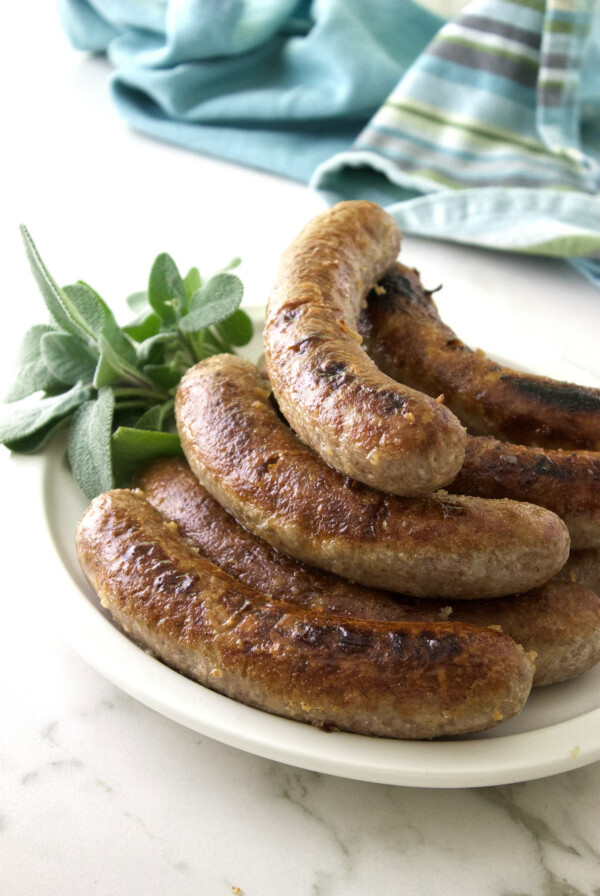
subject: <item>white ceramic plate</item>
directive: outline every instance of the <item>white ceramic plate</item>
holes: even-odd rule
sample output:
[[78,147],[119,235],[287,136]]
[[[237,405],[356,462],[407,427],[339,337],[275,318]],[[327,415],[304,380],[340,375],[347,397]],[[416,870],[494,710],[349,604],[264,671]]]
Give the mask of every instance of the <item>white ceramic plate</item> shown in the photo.
[[[175,721],[232,746],[291,765],[360,780],[426,787],[463,787],[500,784],[538,778],[582,766],[600,758],[600,666],[574,681],[534,691],[523,713],[489,732],[463,738],[432,742],[393,741],[335,732],[329,734],[305,724],[282,719],[239,704],[192,682],[145,653],[117,629],[100,606],[78,567],[74,546],[74,529],[86,503],[68,470],[61,444],[40,458],[15,464],[15,469],[25,471],[22,493],[30,497],[32,504],[29,520],[39,520],[42,531],[37,533],[46,584],[55,597],[65,638],[94,668],[132,696]],[[530,352],[528,368],[560,378],[575,378],[567,365],[547,356],[532,359]],[[259,334],[249,348],[249,356],[256,358],[260,352]],[[503,356],[514,366],[524,368],[505,346]],[[43,499],[44,515],[39,514],[40,492]],[[260,323],[262,310],[252,315]],[[33,466],[39,475],[31,476]],[[585,380],[594,385],[593,376]]]

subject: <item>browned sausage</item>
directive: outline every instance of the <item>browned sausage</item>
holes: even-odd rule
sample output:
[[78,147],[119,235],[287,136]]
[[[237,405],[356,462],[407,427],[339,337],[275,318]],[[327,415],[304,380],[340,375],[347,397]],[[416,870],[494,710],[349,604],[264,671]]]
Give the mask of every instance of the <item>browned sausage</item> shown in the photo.
[[464,464],[456,479],[446,488],[452,493],[477,496],[484,498],[508,498],[530,502],[551,509],[567,524],[571,538],[571,548],[575,550],[600,547],[600,452],[580,451],[567,451],[515,445],[498,441],[492,437],[478,437],[468,436]]
[[583,585],[600,596],[600,549],[589,549],[585,550],[575,551],[571,553],[565,565],[558,574],[557,579],[561,581]]
[[233,577],[273,599],[284,599],[301,607],[330,614],[388,621],[438,622],[446,619],[486,627],[495,625],[536,656],[533,686],[549,684],[577,676],[600,661],[600,598],[590,590],[579,585],[551,582],[522,596],[478,601],[459,601],[449,606],[448,601],[411,599],[361,586],[301,563],[283,554],[240,526],[202,487],[183,458],[163,458],[153,462],[141,472],[138,483],[146,498],[167,518],[175,522],[181,535],[205,557]]
[[176,413],[182,447],[192,469],[203,485],[242,525],[291,556],[355,581],[416,596],[491,597],[530,590],[551,578],[565,562],[569,547],[568,530],[555,514],[530,504],[443,495],[409,499],[385,494],[345,478],[299,441],[279,417],[269,399],[270,387],[250,362],[228,355],[213,356],[187,371],[177,392]]
[[379,371],[361,348],[356,322],[366,295],[398,255],[401,234],[392,218],[377,205],[366,201],[343,202],[315,217],[284,253],[275,287],[268,301],[264,339],[266,364],[273,390],[283,414],[300,438],[337,470],[375,488],[399,495],[425,495],[450,482],[460,468],[464,452],[464,431],[458,420],[439,402],[398,384]]
[[125,631],[172,667],[207,686],[237,700],[281,716],[364,734],[406,738],[425,738],[481,730],[521,710],[531,686],[532,668],[528,655],[508,637],[496,632],[452,623],[420,624],[359,621],[302,610],[284,601],[271,601],[226,574],[188,547],[170,524],[138,494],[124,490],[105,493],[94,500],[80,522],[77,535],[78,554],[83,569],[101,602]]
[[482,352],[470,350],[441,320],[430,293],[422,287],[417,271],[397,263],[388,271],[368,297],[368,309],[363,313],[359,328],[364,338],[367,351],[381,369],[391,377],[434,396],[443,393],[446,404],[475,435],[492,435],[503,441],[549,448],[600,450],[600,390],[515,371],[492,362]]
[[[467,436],[464,463],[456,478],[445,488],[449,493],[468,495],[484,498],[506,498],[536,504],[554,512],[563,520],[569,531],[572,551],[600,547],[600,452],[547,449],[531,446],[521,446],[500,441],[491,436]],[[260,360],[257,365],[262,375],[267,376]]]

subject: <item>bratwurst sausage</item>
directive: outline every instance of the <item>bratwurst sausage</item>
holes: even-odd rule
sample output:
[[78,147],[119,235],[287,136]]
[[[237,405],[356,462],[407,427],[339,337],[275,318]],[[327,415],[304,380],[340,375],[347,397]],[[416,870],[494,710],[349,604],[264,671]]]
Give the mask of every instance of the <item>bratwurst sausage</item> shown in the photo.
[[600,596],[600,549],[586,549],[572,552],[564,566],[560,571],[556,578],[560,581],[579,584],[591,590]]
[[474,435],[492,435],[503,441],[548,448],[600,450],[600,390],[562,382],[509,369],[490,360],[481,352],[472,351],[441,320],[430,293],[422,286],[417,271],[396,263],[381,279],[376,289],[371,291],[359,325],[366,349],[380,369],[393,378],[433,396],[443,393],[445,402]]
[[270,387],[250,362],[225,354],[207,359],[185,373],[176,396],[176,418],[182,446],[190,466],[202,484],[241,524],[292,557],[362,583],[416,596],[491,597],[530,590],[551,578],[565,562],[569,547],[568,530],[555,514],[529,504],[436,494],[425,498],[401,498],[374,490],[341,475],[297,439],[270,402]]
[[468,436],[464,463],[457,477],[447,488],[452,493],[489,498],[509,498],[533,503],[545,507],[560,516],[569,530],[572,550],[600,548],[600,452],[582,451],[568,451],[510,444],[485,436]]
[[379,370],[362,349],[356,327],[361,305],[370,289],[396,259],[400,246],[400,233],[393,219],[378,206],[367,201],[342,202],[314,218],[283,254],[277,281],[268,301],[264,336],[265,362],[278,404],[294,431],[331,466],[354,479],[392,494],[425,495],[450,482],[461,466],[464,453],[464,429],[456,418],[441,402],[399,385]]
[[288,718],[359,733],[402,738],[427,738],[482,730],[519,711],[527,698],[533,672],[529,656],[505,634],[451,623],[420,624],[359,621],[302,610],[286,602],[270,600],[232,578],[192,551],[161,515],[138,494],[123,490],[105,493],[94,500],[78,525],[77,544],[81,566],[100,600],[124,630],[169,665],[205,685],[239,701]]
[[579,585],[551,582],[525,595],[477,601],[458,601],[449,606],[448,601],[411,599],[390,593],[367,588],[314,568],[288,557],[240,526],[208,493],[198,481],[182,458],[161,458],[150,463],[139,476],[138,483],[146,499],[167,518],[175,522],[181,536],[207,559],[238,580],[273,599],[282,599],[309,610],[364,619],[412,622],[436,622],[448,620],[486,627],[494,625],[536,656],[533,686],[550,684],[580,675],[600,660],[600,598],[590,590]]

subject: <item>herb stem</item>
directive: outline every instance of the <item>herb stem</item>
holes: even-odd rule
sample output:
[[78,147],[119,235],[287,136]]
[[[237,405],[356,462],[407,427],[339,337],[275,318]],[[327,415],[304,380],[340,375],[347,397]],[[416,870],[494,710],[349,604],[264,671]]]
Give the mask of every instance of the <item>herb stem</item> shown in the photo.
[[207,339],[205,339],[205,344],[208,344],[212,348],[216,348],[219,352],[224,353],[228,353],[235,354],[234,349],[214,333],[212,330],[209,334]]
[[119,410],[143,406],[148,404],[147,400],[143,398],[137,399],[132,399],[124,401],[120,401],[116,402],[115,406],[117,410]]
[[161,403],[170,400],[169,392],[131,386],[133,387],[113,387],[113,391],[115,399],[131,397],[135,398],[139,396],[139,400],[145,402],[150,400],[154,400]]

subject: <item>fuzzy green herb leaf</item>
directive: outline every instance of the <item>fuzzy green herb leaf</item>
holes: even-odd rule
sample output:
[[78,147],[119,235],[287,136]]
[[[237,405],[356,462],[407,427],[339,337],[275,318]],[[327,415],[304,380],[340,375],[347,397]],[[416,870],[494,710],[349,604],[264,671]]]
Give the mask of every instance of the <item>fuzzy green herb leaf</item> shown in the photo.
[[39,451],[43,448],[62,430],[69,426],[73,417],[74,412],[70,412],[56,420],[51,420],[44,426],[30,435],[16,440],[9,440],[4,443],[7,448],[11,451],[22,454],[33,454]]
[[148,410],[136,421],[135,428],[145,430],[168,432],[174,427],[175,420],[174,415],[174,400],[172,399],[161,405],[154,405]]
[[123,328],[125,333],[133,340],[138,343],[150,338],[158,334],[161,326],[161,321],[158,315],[153,311],[144,309],[138,313],[137,317],[129,324]]
[[156,258],[151,270],[148,288],[148,297],[150,305],[166,325],[172,325],[175,321],[177,316],[185,306],[187,298],[184,282],[174,261],[168,253],[163,253]]
[[175,431],[174,400],[179,381],[187,367],[216,352],[231,352],[250,341],[253,326],[245,313],[239,309],[243,291],[242,283],[228,270],[237,265],[238,258],[204,283],[198,268],[191,268],[183,280],[173,259],[166,253],[159,255],[152,266],[147,291],[132,294],[126,301],[136,318],[121,328],[106,301],[88,284],[80,280],[70,286],[59,287],[45,265],[26,228],[22,229],[25,247],[35,277],[51,317],[51,324],[33,327],[26,333],[18,356],[16,377],[0,410],[0,441],[12,450],[28,454],[41,449],[62,429],[69,428],[68,454],[74,476],[89,498],[117,484],[128,485],[139,466],[155,456],[181,454],[181,447]]
[[[22,226],[21,230],[29,263],[51,316],[58,326],[67,332],[90,339],[94,339],[94,334],[87,321],[78,308],[64,291],[56,283],[43,262],[26,228]],[[94,311],[89,311],[93,315]]]
[[137,314],[141,312],[150,312],[151,307],[148,301],[148,293],[145,291],[140,291],[129,295],[126,299],[126,303],[131,311]]
[[184,284],[188,300],[195,292],[201,288],[202,284],[202,278],[197,267],[192,267],[188,272],[184,279]]
[[93,351],[83,342],[70,334],[57,332],[50,332],[43,336],[41,342],[41,352],[42,358],[51,375],[63,383],[73,385],[79,382],[91,383],[93,379],[98,360],[98,353]]
[[106,315],[102,300],[88,285],[82,282],[77,283],[65,286],[62,291],[71,304],[72,308],[76,309],[81,319],[85,322],[91,333],[95,337],[99,336],[102,332],[105,323]]
[[240,305],[243,295],[243,286],[238,276],[224,272],[213,276],[198,290],[191,297],[188,304],[189,312],[179,322],[180,329],[187,333],[194,333],[220,322],[234,312]]
[[247,314],[239,308],[214,327],[223,340],[237,347],[242,347],[246,345],[251,341],[253,334],[253,327],[252,322]]
[[167,456],[179,456],[183,454],[178,434],[153,431],[136,428],[121,427],[116,430],[112,437],[113,460],[117,484],[121,485],[130,484],[136,471],[145,463],[156,457]]
[[5,397],[5,402],[13,402],[24,398],[33,393],[40,391],[52,393],[63,390],[65,384],[57,380],[49,371],[43,359],[41,351],[41,342],[45,335],[60,332],[50,325],[35,325],[26,332],[20,347],[16,363],[16,375]]
[[79,382],[64,393],[53,396],[38,398],[36,394],[14,402],[0,406],[0,442],[5,443],[24,438],[42,429],[49,422],[65,416],[90,396],[90,389]]
[[76,412],[70,429],[68,445],[68,456],[72,471],[78,483],[87,497],[91,499],[97,495],[114,487],[115,483],[112,464],[111,443],[112,425],[114,406],[114,398],[111,388],[104,387],[99,390],[97,398],[83,403]]

